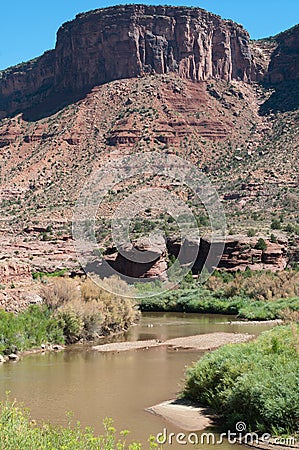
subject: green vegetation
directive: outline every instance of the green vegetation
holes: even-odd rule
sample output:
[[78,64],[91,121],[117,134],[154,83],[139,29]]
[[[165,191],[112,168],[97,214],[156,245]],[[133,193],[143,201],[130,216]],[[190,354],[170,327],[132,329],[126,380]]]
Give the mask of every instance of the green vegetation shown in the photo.
[[277,219],[273,219],[271,223],[271,229],[276,230],[282,229],[281,228],[281,221]]
[[67,271],[67,269],[64,269],[60,270],[56,270],[58,271],[47,273],[49,272],[32,272],[32,278],[35,279],[40,279],[44,277],[60,277],[64,275]]
[[[56,449],[69,450],[141,450],[141,444],[135,442],[129,443],[127,437],[129,433],[127,430],[120,432],[118,436],[111,419],[105,419],[104,423],[105,433],[99,436],[95,435],[93,429],[89,427],[83,428],[78,422],[74,426],[70,419],[67,427],[55,426],[45,423],[38,425],[32,420],[28,410],[7,399],[6,401],[0,403],[0,448],[7,450],[52,450]],[[150,438],[148,448],[152,449],[157,447],[153,438]]]
[[50,309],[45,306],[42,307],[34,305],[29,307],[26,311],[22,312],[17,315],[0,310],[0,353],[8,354],[14,352],[23,350],[39,346],[45,342],[58,344],[59,343],[64,343],[65,339],[61,325],[57,319],[52,316]]
[[264,239],[263,238],[259,238],[257,243],[256,244],[255,248],[259,250],[265,251],[267,249],[267,245]]
[[140,301],[140,307],[142,311],[172,311],[183,312],[216,313],[237,315],[241,318],[252,320],[266,320],[284,318],[287,313],[291,313],[299,310],[299,274],[296,270],[277,273],[253,272],[248,270],[243,273],[230,274],[226,272],[219,272],[212,276],[204,286],[193,283],[186,284],[182,287],[159,296],[145,298]]
[[56,278],[44,285],[41,294],[44,300],[44,306],[32,306],[17,315],[0,310],[0,352],[6,354],[37,347],[44,343],[54,344],[63,343],[73,343],[81,339],[95,339],[102,335],[126,330],[138,316],[138,311],[136,311],[134,301],[128,297],[120,297],[109,292],[109,288],[114,292],[125,292],[130,293],[126,284],[117,278],[112,278],[106,281],[108,291],[103,289],[89,279],[82,282],[65,278]]
[[284,311],[288,309],[295,311],[299,309],[299,297],[288,299],[282,299],[269,302],[263,301],[256,301],[249,298],[243,298],[239,296],[233,296],[230,298],[221,298],[207,290],[200,289],[178,290],[156,297],[142,299],[140,305],[142,311],[163,311],[176,312],[211,313],[237,315],[241,318],[251,320],[270,320],[284,317]]
[[247,233],[247,236],[250,237],[254,237],[256,234],[257,233],[255,229],[251,228],[250,228]]
[[299,325],[289,325],[287,326],[279,326],[262,334],[259,338],[251,342],[237,345],[228,345],[205,355],[187,371],[184,391],[182,395],[203,405],[210,406],[222,416],[226,426],[234,427],[237,421],[244,421],[249,431],[269,432],[275,434],[290,434],[298,432],[299,411]]

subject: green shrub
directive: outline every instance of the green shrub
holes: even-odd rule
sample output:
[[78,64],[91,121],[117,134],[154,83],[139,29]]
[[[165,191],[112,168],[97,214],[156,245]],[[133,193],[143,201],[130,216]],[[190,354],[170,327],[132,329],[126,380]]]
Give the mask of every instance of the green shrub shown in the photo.
[[263,238],[259,238],[255,246],[256,249],[261,250],[263,251],[267,249],[267,245],[264,239]]
[[222,415],[227,426],[233,426],[238,421],[244,421],[250,430],[265,432],[292,433],[298,431],[299,415],[299,326],[280,326],[264,333],[254,341],[245,344],[229,345],[205,355],[187,371],[183,396],[199,403],[213,408]]
[[58,310],[57,317],[63,329],[63,333],[66,339],[66,343],[73,343],[79,340],[83,335],[84,324],[83,319],[79,311],[74,308],[73,305],[64,305]]
[[64,275],[67,271],[67,269],[62,269],[60,270],[56,270],[58,271],[47,273],[49,272],[32,272],[32,278],[36,280],[45,277],[60,277]]
[[270,237],[270,241],[273,243],[277,243],[277,237],[272,233]]
[[271,229],[276,230],[282,229],[281,228],[281,221],[277,219],[273,219],[271,223]]
[[247,235],[249,237],[254,237],[256,234],[256,230],[252,228],[248,230]]
[[[289,309],[291,313],[299,310],[299,297],[295,297],[266,301],[264,299],[256,300],[237,291],[240,291],[235,284],[228,282],[223,290],[219,290],[212,292],[202,287],[195,287],[187,289],[179,289],[171,291],[159,296],[141,299],[139,303],[141,311],[157,311],[180,312],[209,313],[235,315],[243,319],[252,320],[268,320],[284,318],[284,310]],[[267,296],[268,288],[264,290],[264,286],[252,283],[253,273],[249,273],[242,275],[248,284],[257,292],[262,292]]]
[[27,310],[16,315],[0,310],[0,353],[8,354],[12,352],[21,351],[34,347],[39,346],[43,343],[64,343],[64,338],[63,331],[58,320],[53,317],[50,311],[46,306],[40,307],[41,306],[32,305]]

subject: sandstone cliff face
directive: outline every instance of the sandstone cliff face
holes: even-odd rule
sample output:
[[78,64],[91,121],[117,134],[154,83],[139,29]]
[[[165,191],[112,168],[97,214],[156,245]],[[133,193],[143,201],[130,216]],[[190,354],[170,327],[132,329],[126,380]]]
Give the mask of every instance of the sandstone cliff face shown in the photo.
[[87,92],[92,87],[116,79],[135,77],[148,73],[157,73],[178,72],[181,77],[198,81],[211,79],[255,81],[258,77],[250,48],[248,33],[239,25],[197,8],[133,5],[128,5],[97,10],[77,16],[75,20],[64,24],[58,31],[56,48],[33,61],[12,68],[0,73],[0,118],[39,104],[46,101],[54,104],[57,99],[62,100],[64,94],[69,96]]
[[268,71],[267,80],[272,83],[277,83],[287,81],[299,80],[299,24],[291,29],[279,35],[275,38],[278,44],[272,56]]
[[[287,256],[287,249],[284,243],[273,243],[266,240],[267,248],[263,250],[256,249],[257,238],[250,238],[243,236],[238,235],[234,236],[228,236],[225,241],[223,252],[217,268],[233,272],[240,270],[245,271],[247,267],[253,270],[268,270],[274,272],[282,270],[287,266],[289,258]],[[207,237],[202,237],[198,249],[198,256],[191,271],[196,274],[202,270],[211,247],[211,240]],[[168,253],[177,257],[180,250],[180,243],[170,240],[167,244]],[[195,244],[191,242],[189,244]]]
[[[165,245],[142,247],[135,243],[133,247],[123,248],[118,254],[117,252],[105,257],[105,259],[112,268],[124,276],[140,278],[156,278],[163,281],[167,279],[167,274],[166,272],[168,267],[166,255],[178,257],[180,251],[180,263],[184,265],[190,263],[190,261],[195,261],[191,271],[195,274],[200,273],[205,263],[211,247],[211,240],[207,237],[202,237],[199,242],[195,240],[186,240],[182,248],[180,240],[173,239],[169,239]],[[226,238],[222,255],[218,265],[218,269],[224,269],[231,272],[240,271],[245,271],[248,267],[252,270],[267,270],[273,272],[284,270],[288,264],[287,250],[284,243],[273,243],[266,240],[267,248],[264,250],[256,249],[257,238],[250,238],[243,236],[231,236]],[[142,264],[134,262],[134,250],[146,250],[150,255],[150,262]],[[217,244],[214,243],[214,248],[217,253]],[[96,272],[93,267],[88,270]],[[98,273],[103,274],[103,271]]]
[[[163,281],[167,280],[167,276],[166,272],[167,268],[167,262],[166,257],[167,253],[166,244],[164,239],[158,239],[153,242],[144,240],[135,241],[133,245],[129,244],[126,244],[121,247],[120,252],[113,253],[105,258],[109,265],[120,274],[126,277],[159,279],[159,280]],[[143,256],[143,252],[147,252]],[[103,275],[103,267],[101,272]]]
[[53,90],[54,78],[54,69],[55,51],[49,51],[40,57],[27,63],[10,68],[0,73],[0,119],[8,115],[28,108],[41,102],[50,96]]

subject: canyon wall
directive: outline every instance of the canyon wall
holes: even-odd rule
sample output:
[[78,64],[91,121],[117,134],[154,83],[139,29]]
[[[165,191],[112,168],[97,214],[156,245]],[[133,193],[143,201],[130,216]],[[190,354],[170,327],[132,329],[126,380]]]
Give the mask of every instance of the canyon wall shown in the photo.
[[299,81],[299,25],[298,25],[278,35],[275,39],[278,44],[272,56],[268,71],[267,78],[270,83],[277,83],[287,81]]

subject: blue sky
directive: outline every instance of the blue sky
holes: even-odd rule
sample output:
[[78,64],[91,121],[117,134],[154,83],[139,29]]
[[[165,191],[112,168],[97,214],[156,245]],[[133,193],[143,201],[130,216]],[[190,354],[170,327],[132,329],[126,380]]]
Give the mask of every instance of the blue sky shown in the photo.
[[[132,3],[132,0],[123,1],[119,0],[115,2],[110,1],[80,0],[2,0],[0,8],[0,70],[23,61],[31,59],[54,47],[56,36],[56,31],[63,22],[73,19],[77,13],[121,3]],[[201,7],[242,24],[250,33],[253,39],[274,35],[298,23],[299,9],[299,0],[204,0],[160,1],[154,0],[150,1],[136,2],[137,3],[181,5]]]

